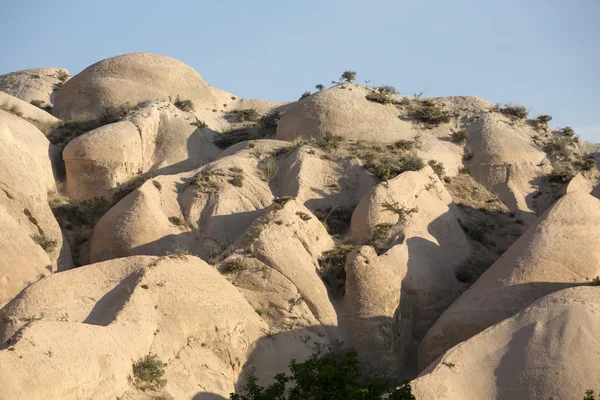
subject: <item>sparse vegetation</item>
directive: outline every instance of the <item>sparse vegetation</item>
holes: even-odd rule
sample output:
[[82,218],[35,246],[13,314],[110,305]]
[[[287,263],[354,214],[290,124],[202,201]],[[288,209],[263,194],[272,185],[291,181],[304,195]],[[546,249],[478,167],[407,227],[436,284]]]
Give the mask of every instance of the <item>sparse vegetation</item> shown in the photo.
[[291,196],[280,196],[282,197],[277,197],[273,199],[273,203],[275,206],[275,208],[279,210],[283,208],[287,202],[292,201],[290,200],[295,200],[295,197]]
[[334,294],[341,295],[345,294],[345,282],[346,276],[345,269],[346,257],[355,247],[355,245],[350,243],[342,243],[332,250],[324,252],[319,259],[319,264],[321,268],[324,282],[329,286]]
[[371,237],[368,243],[370,245],[374,248],[378,256],[387,250],[387,243],[392,231],[394,227],[394,224],[388,223],[382,223],[376,225],[371,233]]
[[365,161],[364,167],[366,168],[382,180],[388,180],[406,171],[418,171],[424,167],[424,162],[420,157],[413,153],[401,154],[378,155],[373,153],[369,153],[364,155]]
[[31,104],[49,113],[53,112],[52,111],[52,106],[48,104],[45,103],[45,101],[39,100],[31,100],[30,103]]
[[562,163],[555,166],[549,175],[550,181],[560,183],[567,183],[575,177],[576,173],[574,169],[573,169],[571,165],[564,163]]
[[267,158],[260,161],[257,167],[263,180],[267,182],[271,182],[277,177],[279,170],[279,166],[274,158]]
[[573,137],[575,134],[575,132],[573,128],[568,126],[565,127],[560,130],[560,131],[563,135],[569,137]]
[[193,181],[193,183],[201,192],[206,193],[213,193],[219,190],[219,185],[212,177],[212,172],[208,171],[200,171],[196,176]]
[[445,167],[443,163],[435,160],[430,160],[429,159],[428,164],[433,170],[440,179],[443,179],[445,175]]
[[356,80],[356,72],[349,70],[345,71],[344,71],[341,76],[341,81],[351,83]]
[[443,110],[438,106],[434,103],[430,101],[421,101],[411,107],[409,115],[412,119],[430,126],[435,126],[439,125],[443,123],[449,123],[451,120],[451,115],[447,112]]
[[568,137],[553,137],[544,147],[544,151],[551,155],[560,157],[565,158],[569,158],[571,154],[571,150],[569,148],[571,141]]
[[155,180],[152,181],[152,182],[155,188],[157,188],[159,191],[162,190],[162,186],[161,183]]
[[310,96],[311,94],[311,92],[309,91],[305,91],[305,93],[304,91],[300,97],[299,96],[299,101],[300,101]]
[[378,400],[384,398],[387,393],[387,400],[415,400],[410,384],[407,382],[398,387],[387,380],[374,377],[368,378],[361,376],[361,370],[356,352],[352,351],[341,352],[341,351],[323,353],[322,347],[317,347],[317,352],[303,362],[299,363],[292,359],[289,365],[291,376],[284,373],[275,375],[273,384],[265,388],[257,384],[258,380],[254,375],[250,375],[247,379],[244,391],[230,394],[230,400],[302,400],[306,399],[321,400]]
[[43,234],[36,234],[31,236],[31,237],[35,243],[41,246],[43,250],[49,253],[56,249],[57,245],[58,245],[58,241],[50,238],[46,234],[42,233]]
[[19,106],[17,105],[16,104],[11,106],[5,103],[1,104],[0,105],[0,109],[10,113],[19,117],[21,117],[24,115],[23,114]]
[[414,145],[414,143],[413,141],[403,140],[399,140],[394,143],[394,147],[399,150],[405,151],[409,151],[413,149]]
[[191,112],[195,110],[195,107],[192,101],[188,99],[182,99],[178,96],[177,96],[173,104],[175,107],[182,111],[187,112]]
[[196,118],[196,120],[195,122],[191,122],[190,124],[197,127],[199,129],[206,128],[207,126],[207,124],[203,121]]
[[259,118],[259,114],[256,109],[252,108],[248,109],[245,109],[235,110],[231,112],[236,115],[237,115],[241,122],[251,122],[255,121]]
[[382,104],[387,104],[396,103],[392,96],[398,94],[398,91],[394,87],[387,85],[382,85],[375,89],[371,89],[370,93],[367,94],[366,99],[375,102]]
[[331,132],[327,132],[321,136],[317,142],[318,146],[329,152],[334,151],[338,149],[343,139],[341,136],[332,134]]
[[414,213],[418,213],[418,207],[408,208],[407,206],[403,205],[396,201],[389,200],[380,204],[383,209],[389,212],[396,213],[399,217],[399,222],[404,223],[409,216]]
[[464,130],[460,130],[456,132],[454,132],[452,133],[452,137],[454,141],[460,144],[462,144],[466,143],[469,138],[469,137],[468,133]]
[[313,212],[319,220],[323,223],[329,234],[334,235],[338,235],[347,231],[350,225],[352,214],[355,207],[351,206],[339,206],[337,207],[333,207],[322,209],[317,209]]
[[593,278],[591,282],[591,285],[594,286],[600,286],[600,276],[596,276],[598,277]]
[[507,116],[513,120],[519,120],[527,118],[528,113],[527,109],[523,105],[508,104],[504,105],[498,105],[495,110]]
[[233,177],[230,181],[231,184],[236,187],[243,187],[244,176],[240,174],[237,174],[233,176]]
[[325,89],[325,86],[321,84],[317,84],[316,86],[315,84],[315,88],[319,91],[321,91]]
[[172,216],[168,218],[169,222],[178,227],[180,230],[185,231],[189,229],[190,227],[188,223],[184,220],[176,216]]
[[299,211],[295,213],[304,221],[307,221],[312,219],[312,218],[309,214]]
[[234,273],[242,271],[248,268],[243,258],[234,258],[225,262],[225,266],[224,264],[226,274],[227,273]]
[[544,114],[539,116],[533,121],[536,126],[547,126],[548,122],[549,122],[553,119],[552,118],[550,115]]
[[167,385],[167,380],[163,378],[165,372],[163,363],[156,354],[149,354],[139,360],[133,364],[133,379],[136,386],[142,389],[148,389],[157,390],[162,388]]

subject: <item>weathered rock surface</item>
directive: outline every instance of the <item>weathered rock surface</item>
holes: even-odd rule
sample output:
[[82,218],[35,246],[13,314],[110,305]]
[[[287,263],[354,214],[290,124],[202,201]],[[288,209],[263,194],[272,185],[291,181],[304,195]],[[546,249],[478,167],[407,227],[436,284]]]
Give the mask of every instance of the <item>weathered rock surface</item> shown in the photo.
[[531,399],[535,400],[581,398],[593,383],[600,381],[600,369],[595,367],[600,345],[597,338],[600,333],[600,322],[597,316],[600,311],[600,291],[595,287],[579,287],[562,290],[542,298],[515,315],[489,328],[452,348],[432,364],[411,384],[417,399],[463,400],[488,399]]
[[451,347],[467,339],[523,309],[540,297],[561,289],[578,285],[600,275],[600,249],[597,244],[600,240],[600,201],[585,192],[577,191],[564,196],[535,223],[463,294],[441,316],[422,341],[419,352],[419,367],[423,369]]
[[70,75],[66,69],[62,68],[35,68],[8,73],[0,76],[0,90],[1,90],[28,103],[32,101],[41,101],[45,105],[52,106],[55,90],[62,85],[62,83],[68,79]]

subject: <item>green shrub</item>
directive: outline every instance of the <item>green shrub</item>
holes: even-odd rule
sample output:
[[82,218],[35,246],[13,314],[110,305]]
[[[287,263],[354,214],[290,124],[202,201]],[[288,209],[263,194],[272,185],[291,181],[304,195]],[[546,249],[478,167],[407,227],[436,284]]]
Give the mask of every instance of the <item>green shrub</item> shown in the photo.
[[233,186],[238,187],[243,187],[243,184],[244,176],[240,174],[236,174],[232,179],[230,182]]
[[569,137],[573,137],[575,134],[575,132],[573,128],[568,126],[566,127],[565,127],[560,130],[563,135]]
[[57,247],[58,243],[58,241],[50,238],[46,234],[42,233],[43,234],[36,234],[31,236],[34,242],[42,247],[42,249],[48,253],[52,252]]
[[545,114],[539,116],[534,120],[536,125],[541,126],[548,125],[546,124],[552,120],[552,117],[549,115]]
[[341,136],[332,134],[331,132],[327,132],[321,136],[318,142],[317,141],[318,146],[329,152],[333,151],[338,149],[343,139]]
[[527,109],[523,105],[507,104],[506,105],[497,107],[498,111],[514,120],[524,119],[527,117],[528,113]]
[[139,360],[133,364],[133,368],[134,384],[138,387],[145,389],[147,388],[155,390],[162,388],[167,385],[167,380],[162,378],[165,372],[163,363],[156,354],[149,354]]
[[253,375],[248,376],[244,391],[237,393],[231,393],[230,400],[372,400],[379,400],[389,393],[388,400],[416,400],[412,392],[410,384],[407,382],[398,388],[387,380],[373,377],[368,378],[361,375],[361,369],[356,352],[352,351],[323,353],[319,346],[316,353],[303,362],[299,363],[294,360],[289,363],[290,376],[283,373],[275,375],[273,383],[266,388],[258,385],[258,379]]
[[279,171],[279,167],[275,159],[271,158],[267,158],[260,161],[257,167],[260,173],[262,178],[267,182],[271,182],[273,180],[277,177]]
[[319,263],[323,276],[323,280],[331,289],[334,294],[339,295],[343,295],[345,292],[345,278],[346,280],[345,265],[347,256],[355,247],[355,245],[348,243],[344,243],[337,246],[332,250],[324,252],[319,259]]
[[435,126],[439,125],[443,123],[449,123],[451,120],[451,115],[447,112],[443,110],[433,103],[424,101],[416,106],[414,106],[410,113],[410,117],[415,120],[422,123]]
[[195,126],[200,129],[207,127],[207,125],[204,121],[197,119],[195,120],[197,121],[189,123],[194,126]]
[[372,90],[371,92],[366,95],[366,99],[370,101],[376,102],[382,104],[389,104],[394,103],[393,99],[389,94],[380,92],[378,91]]
[[31,104],[49,113],[53,112],[52,111],[52,106],[48,104],[47,106],[45,103],[45,101],[39,100],[31,100],[30,103]]
[[176,226],[181,230],[185,231],[188,230],[189,226],[189,224],[184,220],[176,216],[173,216],[168,218],[169,222]]
[[257,126],[258,124],[259,132],[262,137],[270,137],[275,135],[277,126],[281,118],[282,114],[280,111],[274,110],[267,114],[262,116],[259,120]]
[[368,242],[375,250],[378,255],[382,254],[384,252],[388,249],[387,243],[392,231],[394,227],[394,224],[388,223],[382,223],[376,225],[371,233],[371,237]]
[[160,182],[153,180],[152,182],[155,187],[160,191],[162,188],[162,186]]
[[404,223],[410,215],[419,211],[417,207],[409,208],[395,201],[386,201],[380,204],[383,209],[389,212],[393,212],[399,216],[399,222]]
[[571,153],[569,146],[571,143],[569,138],[565,137],[553,137],[544,147],[544,151],[551,155],[558,156],[565,158],[569,157]]
[[306,91],[304,92],[303,92],[299,99],[299,101],[300,101],[310,96],[311,94],[311,92],[310,91]]
[[279,210],[283,208],[289,201],[295,200],[295,197],[291,196],[280,196],[282,197],[277,197],[273,199],[273,205],[274,203],[276,209]]
[[225,272],[229,273],[233,273],[238,272],[245,270],[247,266],[242,258],[235,258],[228,260],[225,264]]
[[572,167],[568,164],[557,164],[549,174],[550,181],[554,182],[563,183],[567,183],[575,177],[576,173]]
[[237,115],[239,119],[243,122],[248,122],[255,121],[259,118],[259,114],[256,109],[252,108],[250,109],[246,109],[236,110],[232,111],[233,114]]
[[356,80],[356,72],[349,70],[345,71],[344,71],[341,76],[341,80],[346,82],[350,83]]
[[315,88],[319,91],[321,91],[325,89],[325,86],[321,84],[317,84],[316,86],[315,84]]
[[445,168],[442,162],[439,162],[435,160],[430,160],[429,159],[428,164],[433,170],[440,179],[444,179],[443,178],[445,174]]
[[323,209],[317,209],[313,211],[315,215],[323,224],[326,228],[329,234],[334,235],[338,235],[347,231],[350,225],[352,215],[355,207],[349,206],[341,206],[337,207],[331,207]]
[[178,95],[177,97],[174,103],[173,103],[175,107],[182,111],[186,112],[190,112],[195,110],[195,107],[192,101],[188,99],[181,99]]
[[414,146],[414,142],[413,141],[403,140],[399,140],[394,143],[394,148],[405,151],[409,151],[413,149]]
[[460,130],[456,132],[451,133],[454,140],[460,144],[462,144],[466,143],[469,138],[469,137],[468,133],[464,130]]
[[200,171],[196,176],[193,181],[193,183],[201,192],[206,193],[213,193],[219,191],[219,186],[217,182],[212,179],[212,173],[208,171]]

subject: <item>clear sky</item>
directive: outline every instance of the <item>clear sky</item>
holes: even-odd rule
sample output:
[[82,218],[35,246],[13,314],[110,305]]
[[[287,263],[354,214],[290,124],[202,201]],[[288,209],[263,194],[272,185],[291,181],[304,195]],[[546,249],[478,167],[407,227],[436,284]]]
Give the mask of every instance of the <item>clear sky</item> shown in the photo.
[[0,74],[33,67],[65,67],[74,74],[96,61],[119,54],[144,51],[171,56],[190,65],[213,86],[232,92],[239,96],[281,101],[295,99],[318,83],[328,84],[347,68],[358,72],[358,83],[390,84],[404,94],[424,92],[424,97],[455,95],[473,95],[498,103],[510,102],[524,104],[535,115],[546,113],[555,117],[550,126],[571,125],[583,139],[600,142],[600,0],[318,0],[288,1],[284,0],[174,1],[3,0],[0,6]]

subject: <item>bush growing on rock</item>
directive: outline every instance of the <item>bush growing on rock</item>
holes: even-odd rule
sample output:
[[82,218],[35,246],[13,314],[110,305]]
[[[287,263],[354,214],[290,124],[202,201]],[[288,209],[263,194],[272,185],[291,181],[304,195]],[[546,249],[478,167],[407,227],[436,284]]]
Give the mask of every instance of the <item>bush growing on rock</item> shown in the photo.
[[181,99],[178,95],[174,103],[174,106],[180,110],[185,112],[189,112],[194,111],[195,107],[192,101],[188,99]]
[[133,364],[133,377],[134,383],[138,388],[147,389],[145,388],[156,390],[162,388],[167,385],[167,380],[162,378],[165,372],[163,363],[156,354],[149,354],[139,360]]
[[568,183],[570,181],[575,177],[576,173],[572,167],[568,164],[559,164],[555,166],[551,172],[550,171],[549,177],[552,182],[564,183]]
[[567,126],[560,130],[563,135],[569,137],[573,137],[575,134],[574,128]]
[[356,72],[349,70],[345,71],[344,71],[341,76],[341,80],[346,82],[350,83],[356,80]]
[[399,387],[394,388],[393,384],[387,380],[363,376],[356,351],[342,351],[323,353],[322,349],[317,347],[317,352],[303,362],[299,363],[295,360],[291,361],[289,365],[291,376],[284,373],[277,374],[274,378],[274,382],[266,388],[258,385],[258,379],[252,375],[248,377],[245,389],[240,393],[231,393],[230,400],[302,400],[306,399],[349,400],[379,400],[388,393],[387,400],[415,400],[411,387],[408,382]]
[[545,114],[538,116],[534,121],[535,125],[540,126],[545,126],[546,124],[552,120],[552,116]]
[[503,106],[497,105],[496,110],[514,120],[524,119],[527,117],[528,113],[527,109],[523,105],[507,104]]
[[468,133],[464,130],[459,130],[461,131],[454,132],[452,135],[453,138],[457,143],[462,144],[466,143],[469,137]]
[[258,164],[258,168],[260,172],[262,177],[266,182],[270,182],[277,177],[279,171],[279,167],[275,159],[271,158],[268,158],[263,160]]
[[255,121],[259,118],[259,114],[256,109],[250,108],[252,109],[248,109],[234,110],[232,113],[238,116],[239,119],[243,122],[250,122]]
[[432,102],[428,101],[424,101],[414,106],[409,115],[413,119],[419,122],[429,125],[437,126],[443,123],[450,123],[451,117],[449,113],[443,110]]
[[306,91],[304,92],[303,92],[299,99],[299,101],[300,101],[310,96],[311,94],[311,92],[310,91]]
[[333,151],[338,149],[343,139],[341,136],[333,134],[329,132],[324,133],[318,141],[318,146],[329,152]]
[[351,243],[342,243],[335,248],[335,249],[324,252],[319,259],[319,264],[323,274],[323,279],[335,294],[342,295],[345,293],[345,282],[346,278],[345,265],[347,256],[355,247],[355,245]]
[[315,88],[319,91],[321,91],[325,89],[325,86],[321,84],[317,84],[316,86],[315,84]]
[[34,242],[42,247],[43,250],[47,252],[51,252],[56,248],[58,244],[57,240],[52,239],[43,233],[42,234],[38,234],[34,235],[31,236]]

